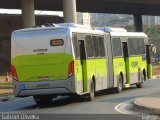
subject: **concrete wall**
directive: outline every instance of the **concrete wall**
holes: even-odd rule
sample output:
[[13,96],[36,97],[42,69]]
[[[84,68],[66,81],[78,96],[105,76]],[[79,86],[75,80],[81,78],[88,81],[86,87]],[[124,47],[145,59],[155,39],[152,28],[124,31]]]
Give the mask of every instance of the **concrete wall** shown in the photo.
[[[11,71],[10,70],[10,46],[11,48],[10,42],[11,32],[17,29],[21,29],[22,27],[22,19],[20,15],[0,15],[0,74],[7,72]],[[54,16],[36,16],[36,25],[40,25],[46,23],[59,23],[63,22],[63,18],[62,17]]]

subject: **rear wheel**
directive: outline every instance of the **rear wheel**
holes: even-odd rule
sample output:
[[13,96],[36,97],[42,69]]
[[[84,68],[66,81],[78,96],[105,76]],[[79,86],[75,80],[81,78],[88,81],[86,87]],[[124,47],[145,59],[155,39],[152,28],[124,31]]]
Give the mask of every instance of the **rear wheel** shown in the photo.
[[93,101],[94,100],[95,92],[95,86],[93,80],[90,82],[89,92],[88,96],[87,96],[89,101]]
[[144,73],[142,74],[141,75],[140,79],[142,80],[138,81],[140,82],[136,84],[137,89],[138,88],[142,88],[144,86],[144,82],[146,78]]
[[116,93],[120,93],[122,91],[123,87],[123,80],[121,75],[120,74],[117,82],[117,84]]
[[34,101],[38,104],[37,105],[41,106],[44,105],[49,105],[52,101],[53,97],[51,96],[32,96],[34,97]]

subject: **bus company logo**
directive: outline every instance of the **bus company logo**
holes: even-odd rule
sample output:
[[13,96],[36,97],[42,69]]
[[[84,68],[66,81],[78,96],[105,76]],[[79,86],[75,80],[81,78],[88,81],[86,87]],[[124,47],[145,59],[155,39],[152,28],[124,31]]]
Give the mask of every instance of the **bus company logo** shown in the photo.
[[132,61],[131,64],[132,68],[137,67],[138,67],[138,61]]
[[48,49],[34,49],[33,52],[43,53],[48,51]]

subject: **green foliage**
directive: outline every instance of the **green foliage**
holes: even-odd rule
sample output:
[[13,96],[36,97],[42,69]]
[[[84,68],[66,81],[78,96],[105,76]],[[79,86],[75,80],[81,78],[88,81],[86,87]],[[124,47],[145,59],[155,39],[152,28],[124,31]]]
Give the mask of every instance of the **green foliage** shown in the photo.
[[[160,25],[153,25],[149,27],[148,26],[144,26],[144,28],[143,28],[145,33],[147,34],[150,39],[156,39],[154,38],[160,39]],[[134,32],[135,31],[134,26],[125,26],[125,30],[126,28],[128,32]]]
[[[152,44],[154,44],[158,51],[156,52],[160,52],[159,49],[160,51],[160,25],[153,25],[151,26],[145,26],[143,27],[144,31],[148,36],[149,38],[149,42]],[[125,26],[125,29],[127,29],[127,31],[131,32],[135,31],[134,26]]]
[[153,38],[158,37],[159,39],[160,35],[160,25],[153,25],[150,27],[144,27],[144,31],[148,36],[149,38]]
[[153,43],[157,49],[158,54],[160,51],[159,52],[160,48],[160,25],[153,25],[149,27],[144,26],[146,27],[144,27],[144,32],[148,35],[149,39],[149,41],[152,45]]

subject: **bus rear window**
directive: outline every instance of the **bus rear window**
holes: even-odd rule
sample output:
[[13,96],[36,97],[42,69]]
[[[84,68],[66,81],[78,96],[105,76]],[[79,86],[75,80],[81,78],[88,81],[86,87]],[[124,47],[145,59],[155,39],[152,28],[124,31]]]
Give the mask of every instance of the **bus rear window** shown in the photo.
[[122,49],[121,42],[120,38],[114,38],[112,39],[112,43],[113,49],[114,57],[118,57],[122,56]]
[[51,40],[50,43],[51,46],[63,46],[64,45],[64,41],[61,39],[53,39],[55,40]]

